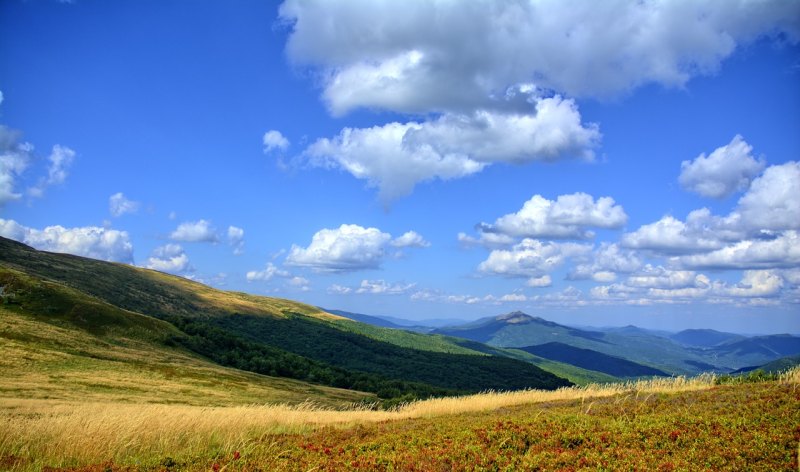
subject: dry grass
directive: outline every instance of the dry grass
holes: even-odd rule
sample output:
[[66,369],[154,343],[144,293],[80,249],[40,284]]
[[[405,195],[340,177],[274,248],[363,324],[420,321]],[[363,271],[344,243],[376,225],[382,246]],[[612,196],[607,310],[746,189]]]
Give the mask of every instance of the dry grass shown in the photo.
[[[44,465],[67,466],[98,463],[110,460],[117,464],[156,465],[166,457],[184,460],[200,457],[226,456],[237,450],[256,456],[277,453],[269,450],[271,442],[265,440],[272,434],[305,432],[324,426],[347,427],[362,424],[496,410],[519,405],[575,400],[587,402],[586,410],[591,409],[592,399],[617,395],[645,399],[652,394],[685,392],[710,388],[715,385],[715,375],[704,375],[693,378],[660,379],[609,385],[594,385],[549,391],[496,392],[455,398],[446,398],[415,402],[390,411],[372,411],[363,409],[334,410],[310,403],[298,405],[261,405],[214,407],[154,404],[123,404],[116,402],[70,402],[46,400],[12,399],[0,400],[0,420],[5,426],[0,432],[0,456],[24,458],[19,467],[36,471]],[[781,375],[780,383],[800,384],[800,367]]]

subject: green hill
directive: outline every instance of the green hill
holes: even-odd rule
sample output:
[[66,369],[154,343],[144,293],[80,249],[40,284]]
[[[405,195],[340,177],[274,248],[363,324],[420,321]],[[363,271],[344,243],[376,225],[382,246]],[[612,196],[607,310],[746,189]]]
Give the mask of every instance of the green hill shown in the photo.
[[186,350],[166,345],[167,340],[185,336],[170,323],[118,308],[58,283],[37,278],[9,268],[0,267],[0,286],[2,290],[0,312],[0,397],[57,400],[89,400],[220,405],[264,403],[299,403],[307,400],[338,407],[375,397],[364,393],[315,385],[290,379],[270,377],[220,366]]
[[[157,341],[166,347],[181,347],[222,365],[269,375],[294,378],[319,384],[372,392],[383,398],[412,398],[495,389],[556,388],[570,383],[530,363],[466,348],[440,336],[430,336],[363,325],[325,312],[315,307],[292,301],[217,290],[182,278],[121,264],[110,263],[68,255],[42,252],[0,237],[0,267],[19,271],[29,277],[71,289],[71,293],[89,297],[116,309],[142,315],[149,320],[166,322],[171,334]],[[34,313],[64,312],[57,295],[50,293],[36,299],[17,300]],[[105,313],[98,313],[86,319],[86,326],[101,326]],[[4,289],[8,299],[20,296]]]

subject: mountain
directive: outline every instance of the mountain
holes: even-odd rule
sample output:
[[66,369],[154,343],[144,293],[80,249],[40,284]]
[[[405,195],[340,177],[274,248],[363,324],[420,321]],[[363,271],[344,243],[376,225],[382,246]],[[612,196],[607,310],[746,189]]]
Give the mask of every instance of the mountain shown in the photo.
[[768,373],[776,373],[783,372],[800,364],[800,355],[794,355],[780,358],[762,365],[745,367],[732,372],[732,374],[736,374],[749,372],[757,370],[761,370]]
[[[570,383],[528,362],[486,353],[460,346],[441,336],[427,336],[400,330],[375,327],[343,318],[314,307],[293,301],[218,290],[183,278],[123,264],[111,263],[69,255],[44,252],[0,237],[0,267],[46,283],[54,283],[118,309],[167,322],[176,332],[160,343],[165,346],[188,350],[224,366],[320,384],[372,392],[383,398],[412,398],[422,396],[475,392],[488,389],[505,390],[524,388],[556,388]],[[45,294],[35,310],[50,310],[50,294]],[[5,287],[6,298],[23,296]]]
[[592,350],[579,348],[558,342],[553,342],[544,344],[517,348],[541,357],[604,373],[621,378],[647,376],[669,376],[666,372],[647,366],[635,363],[619,357],[611,356]]
[[671,339],[683,345],[698,347],[711,347],[725,342],[745,339],[745,336],[731,333],[722,332],[711,329],[687,329],[674,334],[670,336]]
[[652,334],[640,329],[627,329],[622,332],[591,330],[570,327],[517,311],[499,316],[484,318],[460,326],[437,329],[433,333],[462,337],[496,346],[508,348],[517,348],[557,342],[578,348],[591,350],[657,369],[670,374],[693,374],[705,371],[714,371],[727,372],[733,368],[747,364],[737,364],[736,360],[726,357],[721,361],[713,356],[709,356],[702,352],[696,352],[659,335]]
[[748,338],[731,340],[701,351],[707,355],[719,359],[727,359],[734,358],[746,365],[757,365],[781,358],[800,354],[800,337],[787,334],[760,336]]
[[357,313],[343,311],[341,310],[323,309],[324,311],[352,320],[376,326],[395,329],[407,329],[414,326],[412,325],[403,325],[397,324],[384,318],[380,317]]

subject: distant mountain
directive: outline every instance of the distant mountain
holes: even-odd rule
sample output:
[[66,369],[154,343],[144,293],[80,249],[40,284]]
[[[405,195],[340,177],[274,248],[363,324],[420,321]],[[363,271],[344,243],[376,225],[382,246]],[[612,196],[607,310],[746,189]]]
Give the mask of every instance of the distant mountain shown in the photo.
[[410,326],[397,324],[384,318],[375,316],[338,310],[324,309],[324,311],[356,321],[376,326],[395,329],[406,329]]
[[800,355],[794,355],[781,358],[762,365],[745,367],[732,372],[734,374],[744,373],[756,370],[762,370],[769,373],[782,372],[800,364]]
[[733,340],[719,344],[707,350],[708,353],[718,357],[729,357],[734,356],[741,359],[760,359],[775,360],[782,357],[800,354],[800,337],[787,334],[781,334],[779,335],[757,336],[755,337]]
[[671,339],[683,345],[698,347],[712,347],[725,342],[740,340],[746,337],[738,334],[717,331],[712,329],[687,329],[674,334],[670,336]]
[[553,342],[540,345],[516,348],[544,358],[549,359],[608,374],[617,377],[664,376],[670,375],[664,371],[640,364],[615,356],[611,356],[592,350],[579,348],[558,342]]
[[599,332],[582,330],[561,325],[538,317],[533,317],[518,310],[510,313],[493,317],[486,317],[467,324],[436,329],[433,333],[442,334],[470,339],[482,342],[491,342],[490,344],[509,347],[515,347],[534,344],[540,344],[551,341],[554,336],[566,336],[582,338],[593,340],[599,340],[603,339],[603,333]]
[[654,368],[670,374],[693,374],[705,371],[713,371],[726,372],[746,364],[739,363],[735,358],[726,357],[721,363],[714,357],[709,357],[705,352],[696,352],[667,338],[649,333],[645,330],[635,327],[607,332],[570,327],[517,311],[499,316],[483,318],[471,323],[458,326],[436,329],[433,333],[466,338],[496,346],[512,348],[540,345],[555,342],[583,349],[588,349]]
[[667,338],[675,334],[667,331],[648,329],[630,325],[621,327],[588,328],[581,328],[584,329],[592,329],[598,331],[628,335],[640,335],[664,337]]

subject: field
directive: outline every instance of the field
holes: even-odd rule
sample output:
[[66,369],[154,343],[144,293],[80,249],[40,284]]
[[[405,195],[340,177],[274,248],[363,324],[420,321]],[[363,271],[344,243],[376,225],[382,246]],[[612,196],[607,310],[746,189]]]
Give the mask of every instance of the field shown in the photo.
[[800,427],[800,369],[794,369],[777,379],[725,382],[713,376],[669,379],[603,386],[572,387],[549,392],[535,391],[485,394],[416,402],[388,412],[359,409],[338,410],[306,404],[291,406],[270,405],[206,406],[7,398],[1,401],[0,468],[12,470],[509,470],[796,470]]

